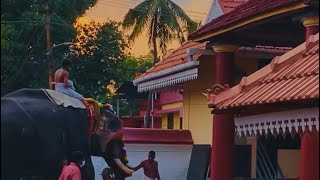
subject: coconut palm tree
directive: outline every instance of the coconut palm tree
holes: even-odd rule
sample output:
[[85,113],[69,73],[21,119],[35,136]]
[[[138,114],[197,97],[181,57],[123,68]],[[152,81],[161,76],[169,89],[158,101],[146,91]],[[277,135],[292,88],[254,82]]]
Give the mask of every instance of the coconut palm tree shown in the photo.
[[[133,41],[144,32],[147,28],[148,32],[148,43],[152,51],[154,59],[154,65],[158,60],[158,51],[165,53],[167,48],[167,44],[174,40],[179,40],[181,44],[186,41],[185,35],[193,31],[197,28],[197,24],[176,4],[170,0],[145,0],[139,4],[134,8],[129,10],[124,19],[123,24],[124,29],[132,30],[129,39]],[[149,92],[147,110],[147,114],[146,119],[147,121],[145,126],[150,127],[150,118],[152,92]],[[187,33],[185,33],[185,29],[187,29]]]
[[167,47],[167,43],[171,42],[173,40],[179,40],[181,44],[182,42],[186,41],[186,34],[183,29],[186,28],[189,32],[196,29],[197,25],[179,6],[170,0],[145,0],[139,4],[134,8],[129,10],[124,19],[123,24],[124,29],[132,30],[129,39],[133,41],[144,32],[147,28],[148,32],[148,45],[153,49],[154,62],[156,62],[158,57],[159,50],[165,52]]

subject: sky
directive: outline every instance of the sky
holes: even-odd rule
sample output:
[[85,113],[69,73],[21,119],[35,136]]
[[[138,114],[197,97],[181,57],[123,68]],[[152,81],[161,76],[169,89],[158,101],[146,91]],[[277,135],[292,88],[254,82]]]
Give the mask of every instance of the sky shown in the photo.
[[[122,21],[125,15],[129,9],[134,7],[144,0],[98,0],[98,3],[93,7],[87,11],[84,17],[79,20],[83,23],[88,22],[92,19],[99,22],[103,22],[109,20],[107,19],[118,21]],[[176,3],[195,21],[204,21],[209,10],[212,0],[172,0]],[[146,33],[144,32],[134,43],[130,44],[131,50],[132,55],[136,56],[140,56],[147,55],[150,51],[147,42]],[[177,48],[179,45],[176,41],[168,46],[168,49]]]

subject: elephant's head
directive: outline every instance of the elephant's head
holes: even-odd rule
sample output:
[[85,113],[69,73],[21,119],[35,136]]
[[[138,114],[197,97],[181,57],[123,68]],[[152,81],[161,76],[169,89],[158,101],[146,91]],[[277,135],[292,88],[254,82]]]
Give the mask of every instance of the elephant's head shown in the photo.
[[[124,142],[120,140],[122,140],[123,136],[121,132],[122,126],[122,122],[120,118],[116,116],[114,112],[110,111],[108,108],[101,111],[101,114],[99,124],[96,133],[92,138],[92,148],[93,155],[99,156],[104,158],[110,167],[113,168],[107,159],[112,159],[113,163],[112,164],[116,164],[117,168],[119,168],[125,176],[131,176],[133,172],[133,171],[126,166],[127,162],[121,160],[125,160],[122,148],[124,147],[120,145],[119,146],[119,141]],[[122,154],[121,157],[112,157],[114,153],[117,153]],[[113,147],[117,143],[118,147],[118,148]],[[110,151],[112,151],[111,155]],[[93,151],[94,149],[96,152]]]
[[114,138],[116,137],[118,133],[122,128],[122,121],[114,112],[110,106],[104,106],[100,111],[100,116],[98,121],[97,122],[95,133],[92,135],[91,140],[91,149],[92,155],[101,156],[102,156],[108,143]]

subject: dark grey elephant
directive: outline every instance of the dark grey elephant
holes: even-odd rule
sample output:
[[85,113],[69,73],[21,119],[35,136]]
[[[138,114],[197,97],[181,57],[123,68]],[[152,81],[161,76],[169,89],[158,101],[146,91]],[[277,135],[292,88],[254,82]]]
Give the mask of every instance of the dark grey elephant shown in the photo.
[[42,89],[23,89],[7,95],[1,99],[1,180],[17,180],[21,178],[29,179],[31,177],[42,180],[57,180],[62,169],[62,162],[72,151],[79,150],[84,153],[86,162],[84,167],[81,170],[83,180],[94,180],[94,170],[91,159],[91,155],[102,156],[104,155],[106,144],[102,146],[100,142],[105,141],[111,132],[121,129],[121,120],[111,112],[105,109],[101,110],[101,116],[108,120],[105,127],[101,133],[90,136],[88,130],[88,115],[86,110],[78,108],[58,106],[49,99]]

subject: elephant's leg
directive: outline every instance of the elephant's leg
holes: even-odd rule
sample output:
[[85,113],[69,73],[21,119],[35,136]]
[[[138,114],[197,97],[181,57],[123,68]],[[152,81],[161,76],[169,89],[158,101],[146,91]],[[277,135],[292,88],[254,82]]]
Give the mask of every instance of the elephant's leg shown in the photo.
[[86,158],[86,162],[84,167],[82,169],[82,174],[83,180],[95,180],[95,175],[94,168],[91,158],[91,156],[90,156]]

